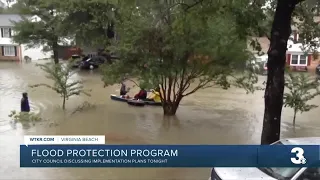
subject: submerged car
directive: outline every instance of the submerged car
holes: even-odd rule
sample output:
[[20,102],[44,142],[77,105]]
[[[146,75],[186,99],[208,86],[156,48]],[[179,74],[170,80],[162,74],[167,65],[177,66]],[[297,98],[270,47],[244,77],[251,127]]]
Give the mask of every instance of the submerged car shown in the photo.
[[[304,168],[306,167],[300,168],[270,168],[267,167],[263,168],[213,168],[211,172],[211,176],[208,180],[320,180],[320,167],[316,168]],[[320,145],[320,137],[311,137],[309,138],[299,138],[283,139],[272,144],[271,145]],[[319,159],[314,160],[318,161]]]
[[102,56],[93,56],[95,57],[88,58],[88,59],[81,62],[80,67],[82,69],[94,69],[98,68],[98,67],[106,62],[106,58],[105,58]]
[[252,72],[257,73],[260,71],[260,68],[257,61],[255,60],[249,60],[251,61],[247,61],[246,64],[246,68],[250,69]]
[[316,73],[315,71],[317,79],[318,80],[320,80],[320,63],[316,68]]
[[259,68],[257,73],[259,74],[266,75],[267,75],[268,72],[267,67],[268,55],[265,54],[265,55],[258,56],[258,55],[255,56],[257,64],[258,64]]
[[71,56],[71,60],[72,62],[71,63],[73,68],[78,68],[80,65],[82,61],[81,56],[76,54]]
[[263,64],[262,73],[263,75],[267,75],[268,73],[267,62],[264,62]]

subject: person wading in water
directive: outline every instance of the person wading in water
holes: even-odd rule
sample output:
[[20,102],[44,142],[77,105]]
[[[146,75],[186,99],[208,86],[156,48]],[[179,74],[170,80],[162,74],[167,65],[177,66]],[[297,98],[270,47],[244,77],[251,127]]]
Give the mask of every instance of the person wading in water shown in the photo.
[[21,106],[21,112],[30,112],[30,107],[28,99],[28,94],[26,93],[22,93]]

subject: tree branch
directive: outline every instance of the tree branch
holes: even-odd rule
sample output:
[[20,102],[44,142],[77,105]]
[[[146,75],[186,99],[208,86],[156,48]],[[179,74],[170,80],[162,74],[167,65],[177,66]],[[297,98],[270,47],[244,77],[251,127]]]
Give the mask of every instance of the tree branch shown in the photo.
[[137,87],[141,87],[133,80],[128,78],[124,79],[134,83]]
[[191,91],[181,96],[183,96],[184,97],[194,93],[198,90],[206,86],[210,81],[209,80],[205,81],[204,82],[200,80],[200,81],[197,87],[196,87]]
[[191,5],[188,5],[184,3],[181,5],[184,5],[188,7],[184,10],[186,11],[190,9],[203,2],[205,0],[200,0]]

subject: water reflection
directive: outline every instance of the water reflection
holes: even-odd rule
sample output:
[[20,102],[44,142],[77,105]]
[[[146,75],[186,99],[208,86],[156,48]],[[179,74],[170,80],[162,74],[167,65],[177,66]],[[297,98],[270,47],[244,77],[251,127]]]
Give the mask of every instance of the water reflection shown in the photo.
[[164,130],[169,131],[171,127],[172,128],[177,128],[177,129],[181,128],[180,119],[179,120],[178,116],[172,116],[174,117],[168,116],[164,116],[162,120],[163,123],[162,126]]
[[[19,145],[22,141],[24,134],[35,134],[84,135],[90,135],[94,134],[106,135],[106,144],[258,144],[260,139],[264,104],[263,92],[247,95],[244,90],[234,88],[227,90],[223,90],[214,88],[202,90],[184,99],[180,106],[176,117],[162,117],[162,107],[152,107],[136,108],[120,102],[111,101],[108,95],[118,93],[119,85],[104,88],[98,73],[94,71],[86,71],[75,73],[74,80],[83,80],[85,87],[92,90],[91,97],[80,96],[67,101],[67,111],[62,111],[59,107],[62,101],[59,95],[49,89],[44,88],[36,89],[28,89],[29,85],[39,83],[52,83],[45,78],[43,72],[33,64],[0,63],[0,156],[1,162],[0,179],[53,179],[57,180],[64,179],[72,180],[95,179],[142,179],[146,180],[157,179],[177,179],[181,180],[192,179],[207,179],[209,175],[209,169],[201,168],[194,169],[176,168],[157,169],[153,168],[138,169],[130,168],[123,169],[119,168],[108,169],[104,168],[91,169],[87,168],[75,169],[60,168],[56,169],[19,169]],[[292,128],[292,110],[283,109],[282,137],[320,136],[320,123],[318,119],[318,109],[297,116],[297,122],[296,133]],[[36,123],[35,127],[26,129],[20,124],[10,123],[8,116],[11,110],[19,110],[21,93],[25,91],[28,92],[31,106],[33,112],[40,112],[46,121]],[[96,106],[83,112],[72,113],[80,105],[86,101]],[[320,98],[316,98],[313,103],[320,104]],[[133,93],[139,90],[135,87],[130,91]],[[262,83],[266,77],[260,77]],[[133,88],[133,83],[127,85]]]

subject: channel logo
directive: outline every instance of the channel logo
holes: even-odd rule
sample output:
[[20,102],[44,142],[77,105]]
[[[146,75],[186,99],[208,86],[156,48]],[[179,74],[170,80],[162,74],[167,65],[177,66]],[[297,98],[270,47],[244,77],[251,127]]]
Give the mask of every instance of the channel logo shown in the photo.
[[303,149],[299,147],[294,147],[296,148],[292,148],[291,153],[292,153],[296,156],[292,158],[291,157],[291,162],[294,164],[298,165],[302,164],[306,164],[307,163],[307,159],[304,156],[304,149]]

